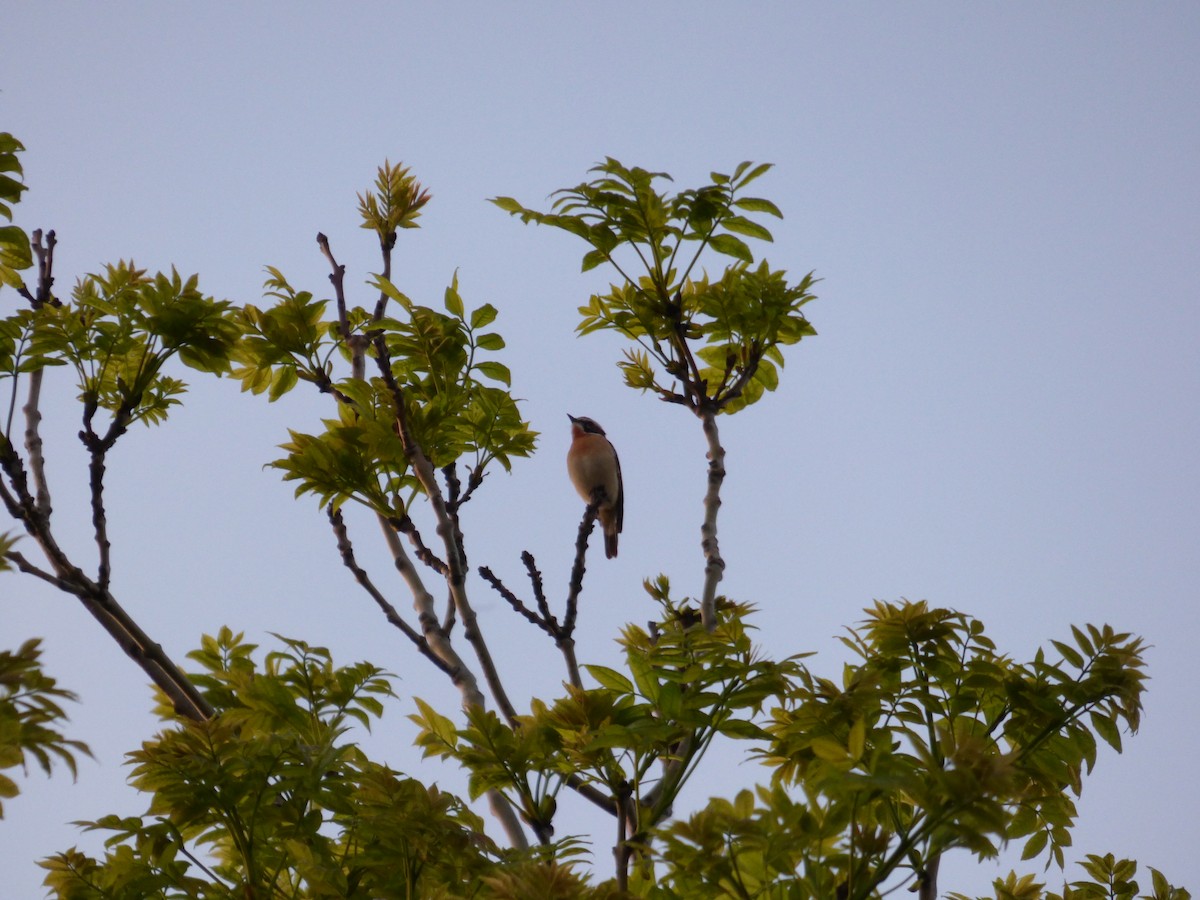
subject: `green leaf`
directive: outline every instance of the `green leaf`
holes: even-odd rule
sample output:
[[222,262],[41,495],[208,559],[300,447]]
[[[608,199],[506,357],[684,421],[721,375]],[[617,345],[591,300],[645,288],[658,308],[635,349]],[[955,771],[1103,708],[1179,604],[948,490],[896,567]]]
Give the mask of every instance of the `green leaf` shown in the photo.
[[635,686],[626,677],[613,669],[597,665],[584,665],[583,667],[599,684],[608,689],[619,693],[633,695]]
[[21,270],[29,268],[32,264],[31,246],[27,235],[22,229],[16,226],[2,226],[0,230],[0,265],[13,270]]
[[411,312],[413,308],[413,303],[408,297],[398,290],[390,280],[381,276],[375,276],[370,283],[388,297],[398,303],[405,309]]
[[451,285],[446,288],[444,295],[444,304],[447,311],[457,318],[462,319],[464,316],[464,304],[458,290],[458,279],[456,270],[453,276]]
[[474,330],[485,327],[493,322],[497,317],[497,311],[495,307],[486,303],[472,311],[470,319],[470,328]]
[[512,214],[519,214],[525,211],[524,207],[512,197],[497,197],[490,198],[490,202],[502,209]]
[[1057,640],[1052,640],[1051,643],[1062,655],[1066,661],[1076,668],[1082,668],[1084,663],[1082,655],[1069,645]]
[[1083,631],[1072,624],[1071,630],[1080,648],[1089,656],[1095,655],[1095,648]]
[[485,360],[474,364],[474,368],[486,377],[507,385],[511,385],[511,373],[508,367],[501,363],[491,360]]
[[656,703],[658,699],[660,688],[658,680],[648,659],[642,653],[632,652],[627,655],[628,663],[635,682],[641,695],[652,703]]
[[759,212],[768,214],[776,217],[782,219],[783,215],[777,206],[772,201],[762,198],[738,198],[732,205],[737,208],[752,212]]
[[1119,729],[1115,721],[1111,718],[1093,710],[1090,714],[1090,720],[1095,731],[1118,753],[1122,751],[1122,741]]
[[1050,836],[1048,830],[1041,830],[1036,832],[1027,840],[1023,849],[1021,859],[1026,860],[1031,859],[1041,854],[1047,845]]
[[769,740],[771,735],[758,726],[749,721],[737,719],[727,719],[718,724],[717,729],[720,733],[734,738],[756,740]]
[[421,713],[408,716],[416,724],[436,737],[441,742],[449,747],[457,747],[458,737],[457,730],[451,720],[437,712],[426,702],[419,698],[413,697]]
[[774,167],[772,163],[768,163],[759,164],[738,180],[747,167],[752,164],[748,162],[744,162],[739,165],[735,171],[734,177],[735,187],[741,189]]
[[479,349],[490,351],[498,351],[502,349],[506,346],[504,339],[499,333],[486,333],[479,335],[475,342]]
[[585,254],[582,259],[581,268],[581,272],[586,272],[598,266],[607,261],[609,255],[603,250],[595,249]]
[[721,225],[729,231],[773,243],[773,237],[768,229],[759,224],[740,216],[732,216],[722,220]]
[[764,387],[769,391],[774,391],[778,388],[779,382],[779,375],[778,370],[774,364],[765,359],[761,359],[755,372],[755,379]]
[[730,234],[717,234],[710,239],[710,246],[718,253],[736,258],[747,263],[753,263],[753,255],[747,244],[738,238]]
[[828,738],[818,737],[812,739],[810,746],[814,754],[819,758],[828,762],[843,763],[852,761],[847,749],[838,742]]

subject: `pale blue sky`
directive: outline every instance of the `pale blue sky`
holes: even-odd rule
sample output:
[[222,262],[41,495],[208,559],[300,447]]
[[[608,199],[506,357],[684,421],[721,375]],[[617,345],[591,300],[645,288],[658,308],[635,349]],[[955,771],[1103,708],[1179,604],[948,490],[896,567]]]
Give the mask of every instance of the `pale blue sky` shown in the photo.
[[[435,195],[418,231],[402,235],[394,280],[413,298],[436,304],[456,267],[467,304],[495,303],[524,410],[543,435],[538,456],[491,480],[465,516],[473,560],[517,582],[521,549],[534,551],[550,585],[564,585],[580,506],[563,473],[567,411],[597,418],[620,449],[629,500],[620,559],[590,568],[580,658],[611,663],[618,626],[652,615],[640,582],[664,570],[684,594],[699,591],[703,443],[696,421],[620,386],[615,338],[574,339],[575,309],[604,276],[577,273],[582,246],[564,234],[522,226],[484,201],[502,193],[536,206],[605,155],[674,174],[682,187],[748,158],[778,165],[756,188],[785,211],[766,256],[774,265],[823,277],[808,313],[821,334],[792,350],[779,393],[722,425],[729,469],[721,525],[728,594],[760,604],[761,639],[774,655],[817,649],[816,669],[836,674],[841,656],[834,636],[874,599],[921,598],[978,615],[1002,648],[1023,656],[1078,623],[1109,623],[1153,643],[1145,723],[1122,756],[1104,752],[1080,802],[1079,852],[1128,852],[1195,890],[1200,884],[1196,855],[1197,623],[1200,397],[1200,263],[1200,8],[1194,4],[726,4],[704,3],[512,4],[11,4],[1,16],[0,125],[24,141],[27,193],[17,224],[58,230],[58,288],[116,258],[198,274],[207,293],[257,304],[265,265],[279,266],[295,285],[325,294],[327,270],[313,239],[324,230],[356,286],[377,266],[368,235],[357,227],[354,198],[385,158],[408,163]],[[397,690],[454,708],[455,698],[384,624],[340,564],[322,515],[263,467],[290,427],[309,427],[330,408],[302,390],[272,408],[226,384],[194,378],[195,391],[165,428],[130,433],[112,459],[110,497],[116,593],[168,651],[180,655],[224,623],[266,642],[269,629],[329,645],[343,661],[367,657],[402,675]],[[51,672],[82,695],[70,732],[97,750],[78,778],[30,776],[0,823],[5,898],[41,895],[33,859],[90,839],[64,822],[142,808],[125,784],[120,755],[153,732],[144,678],[79,606],[25,579],[0,577],[0,646],[43,635]],[[91,553],[69,387],[48,392],[49,470],[64,544]],[[551,690],[558,678],[555,655],[476,583],[473,597],[521,696]],[[371,745],[397,767],[457,788],[455,772],[417,760],[404,702],[384,720]],[[715,758],[687,795],[695,804],[755,779],[755,766]],[[983,893],[996,870],[960,856],[944,863],[942,889]],[[360,554],[385,577],[373,530],[360,528]],[[607,864],[608,826],[576,809],[581,828],[603,824],[595,856]]]

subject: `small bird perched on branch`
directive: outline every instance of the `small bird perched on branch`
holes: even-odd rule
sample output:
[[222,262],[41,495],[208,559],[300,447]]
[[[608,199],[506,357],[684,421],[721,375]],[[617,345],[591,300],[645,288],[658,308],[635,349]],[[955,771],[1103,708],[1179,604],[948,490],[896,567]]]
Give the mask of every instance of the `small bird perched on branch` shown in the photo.
[[598,517],[604,534],[606,557],[610,559],[617,556],[619,534],[623,525],[623,487],[619,459],[614,447],[608,440],[602,427],[590,418],[569,416],[572,424],[572,440],[567,456],[568,474],[575,488],[589,505],[594,501],[598,490],[603,490],[598,509]]

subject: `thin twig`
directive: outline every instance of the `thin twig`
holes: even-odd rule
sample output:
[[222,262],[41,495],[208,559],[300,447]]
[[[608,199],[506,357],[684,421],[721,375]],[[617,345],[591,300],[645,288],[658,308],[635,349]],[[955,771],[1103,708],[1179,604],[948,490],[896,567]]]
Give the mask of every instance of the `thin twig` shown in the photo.
[[338,263],[332,253],[327,236],[318,231],[316,239],[322,253],[330,264],[332,270],[329,279],[334,288],[337,308],[339,332],[343,340],[349,344],[351,336],[344,287],[345,266]]
[[575,557],[570,577],[564,622],[564,627],[568,635],[573,633],[577,616],[578,601],[583,585],[583,579],[586,569],[586,554],[589,538],[594,526],[602,499],[595,498],[586,506],[577,534]]
[[427,546],[411,518],[407,515],[400,517],[390,517],[386,520],[398,532],[405,535],[413,546],[417,559],[443,577],[448,577],[450,569],[447,563],[436,556]]
[[458,507],[460,507],[470,499],[476,489],[480,487],[484,481],[485,473],[481,462],[472,468],[468,477],[467,487],[465,491],[458,500]]
[[11,561],[16,567],[20,571],[38,578],[67,593],[75,593],[74,587],[65,580],[54,574],[46,571],[35,565],[20,553],[16,551],[10,551],[5,554],[5,558]]
[[542,577],[540,572],[537,568],[535,559],[529,551],[522,551],[521,558],[530,580],[536,603],[541,614],[546,621],[553,622],[557,630],[559,626],[556,617],[551,613],[545,591]]
[[478,572],[516,612],[532,624],[553,637],[557,637],[556,623],[531,610],[514,594],[501,581],[488,566],[480,566]]
[[[395,245],[398,233],[393,228],[387,235],[381,236],[381,252],[383,264],[382,277],[385,281],[391,281],[392,261],[392,251]],[[386,292],[381,289],[372,317],[372,322],[379,322],[384,316],[389,298]]]
[[34,309],[47,305],[60,306],[60,302],[53,296],[52,289],[54,281],[53,271],[54,251],[56,244],[56,234],[54,230],[46,231],[44,242],[42,230],[38,229],[31,234],[31,246],[38,263],[38,278],[34,294],[30,295],[27,290],[20,291],[31,303]]

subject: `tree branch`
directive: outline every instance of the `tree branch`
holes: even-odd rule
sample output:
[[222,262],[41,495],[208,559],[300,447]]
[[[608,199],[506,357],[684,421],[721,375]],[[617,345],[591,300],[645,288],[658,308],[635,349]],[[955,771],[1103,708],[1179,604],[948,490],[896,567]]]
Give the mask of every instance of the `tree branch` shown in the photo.
[[330,264],[332,269],[329,279],[334,289],[337,308],[339,331],[341,337],[348,345],[352,342],[348,316],[348,310],[345,296],[344,285],[345,266],[338,263],[332,253],[327,236],[318,231],[316,239],[322,253]]
[[404,620],[395,608],[375,586],[364,569],[358,565],[341,511],[329,506],[327,513],[337,541],[338,549],[344,564],[352,573],[360,585],[372,598],[383,612],[387,621],[399,629],[416,647],[419,651],[444,673],[453,677],[454,673],[450,665],[432,650],[427,640]]
[[717,533],[717,515],[721,503],[720,492],[726,472],[724,464],[725,452],[720,443],[715,410],[706,409],[701,414],[704,433],[708,444],[708,485],[704,500],[705,517],[701,528],[703,553],[706,561],[704,586],[701,603],[701,616],[704,627],[710,633],[716,629],[716,589],[723,576],[725,564],[720,554]]
[[544,588],[543,580],[540,572],[537,568],[535,559],[530,552],[525,551],[520,555],[529,577],[537,606],[543,618],[554,623],[558,628],[558,622],[551,612]]
[[34,295],[24,294],[31,300],[34,310],[46,304],[59,306],[60,302],[53,296],[52,289],[54,281],[53,271],[54,251],[56,244],[56,234],[53,229],[46,232],[44,243],[42,230],[38,229],[31,234],[31,247],[38,261],[38,280]]
[[[454,601],[450,609],[458,608],[464,619],[466,636],[474,646],[492,693],[509,723],[515,722],[515,713],[504,692],[463,589],[464,565],[456,530],[450,528],[450,518],[437,486],[430,463],[408,431],[401,392],[390,369],[390,356],[382,333],[375,333],[374,340],[378,353],[377,362],[392,395],[397,411],[397,428],[410,463],[425,488],[438,520],[438,529],[447,550],[446,578]],[[425,588],[388,517],[376,514],[399,574],[411,590],[422,633],[421,638],[461,693],[464,707],[484,708],[486,704],[475,677],[451,645],[448,629],[452,619],[448,610],[446,627],[438,623],[433,596]],[[334,288],[337,305],[339,333],[350,353],[352,378],[366,381],[366,349],[371,339],[368,335],[351,331],[344,287],[345,266],[337,263],[324,233],[318,233],[316,241],[331,267],[330,281]],[[489,806],[515,847],[526,848],[529,840],[515,811],[500,792],[491,789],[488,793]],[[390,247],[384,243],[385,278],[390,274]],[[383,298],[376,306],[375,321],[382,317],[386,304]],[[430,565],[438,562],[431,552],[424,559]],[[414,527],[409,533],[423,547]]]
[[556,636],[556,622],[530,610],[516,595],[512,593],[492,571],[488,566],[480,566],[478,572],[516,612],[528,621],[552,637]]
[[40,411],[40,393],[44,370],[40,368],[30,373],[28,399],[22,410],[26,420],[24,444],[28,456],[29,468],[33,478],[36,495],[35,507],[39,515],[48,520],[52,511],[51,500],[44,469],[43,442],[40,433],[40,425],[42,418]]
[[501,712],[510,725],[515,724],[516,714],[504,688],[466,593],[464,563],[460,548],[458,531],[447,508],[436,478],[436,472],[409,429],[402,391],[391,370],[389,354],[382,334],[374,338],[376,364],[393,400],[396,411],[396,427],[413,470],[424,489],[438,523],[437,529],[445,550],[449,569],[447,581],[456,610],[463,623],[465,637],[472,644],[490,690]]
[[585,509],[577,534],[575,556],[569,583],[564,626],[568,636],[573,632],[577,616],[578,599],[582,591],[584,575],[586,571],[586,553],[589,539],[598,515],[600,505],[603,501],[603,496],[597,496],[592,499]]
[[103,500],[104,478],[106,468],[105,451],[95,446],[90,446],[91,458],[89,464],[89,476],[93,529],[99,557],[98,566],[98,583],[101,589],[107,590],[110,582],[111,572],[111,545],[107,533],[107,518]]
[[389,517],[386,521],[398,532],[405,535],[413,546],[418,560],[444,578],[449,576],[449,568],[446,562],[437,557],[427,546],[411,518],[407,515],[400,517]]

